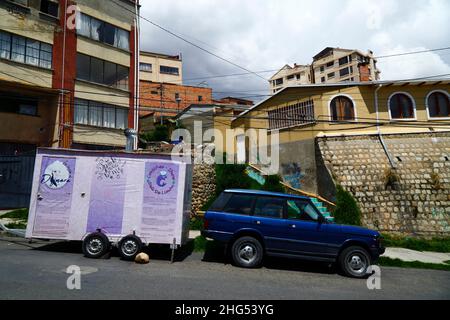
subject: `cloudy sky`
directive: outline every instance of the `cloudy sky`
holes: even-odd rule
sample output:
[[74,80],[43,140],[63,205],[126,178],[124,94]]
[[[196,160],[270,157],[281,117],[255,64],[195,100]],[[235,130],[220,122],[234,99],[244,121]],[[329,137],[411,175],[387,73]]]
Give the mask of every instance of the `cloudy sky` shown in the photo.
[[[378,56],[450,46],[450,1],[445,0],[274,0],[142,0],[141,15],[218,55],[252,71],[258,72],[278,69],[287,63],[307,64],[311,62],[313,56],[327,46],[365,50],[370,49]],[[245,71],[216,58],[180,40],[142,20],[141,25],[141,41],[143,50],[173,54],[183,53],[184,83],[190,85],[206,84],[214,90],[216,97],[233,95],[240,97],[268,94],[268,82],[252,74],[217,78],[207,78],[218,75],[241,74]],[[380,59],[378,66],[381,71],[382,80],[405,79],[450,73],[450,50],[399,57]],[[259,74],[267,79],[275,72],[271,71]],[[259,96],[252,99],[257,100],[265,97]]]

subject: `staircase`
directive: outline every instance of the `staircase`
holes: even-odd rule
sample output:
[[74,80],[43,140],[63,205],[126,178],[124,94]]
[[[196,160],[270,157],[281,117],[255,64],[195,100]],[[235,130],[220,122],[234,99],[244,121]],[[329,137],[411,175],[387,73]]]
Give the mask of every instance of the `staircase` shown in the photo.
[[[321,200],[323,200],[330,205],[335,206],[335,204],[321,197],[311,193],[306,192],[302,190],[296,189],[284,182],[280,181],[282,185],[299,194],[310,198],[313,203],[316,207],[321,213],[328,221],[334,221],[334,217],[332,217],[328,209]],[[266,174],[257,166],[253,164],[249,164],[249,165],[246,171],[247,175],[261,184],[264,184],[264,177]]]
[[334,221],[334,217],[332,217],[326,206],[321,201],[316,198],[312,197],[310,197],[311,200],[316,207],[326,219],[330,221]]

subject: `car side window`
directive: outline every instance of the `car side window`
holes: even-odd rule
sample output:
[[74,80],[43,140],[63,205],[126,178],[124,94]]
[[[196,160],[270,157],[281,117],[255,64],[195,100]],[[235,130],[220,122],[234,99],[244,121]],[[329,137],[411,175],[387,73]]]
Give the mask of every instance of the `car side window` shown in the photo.
[[250,215],[251,213],[253,203],[254,199],[254,196],[248,195],[233,194],[230,199],[225,206],[223,210],[223,212],[238,214],[246,215]]
[[308,221],[317,221],[319,215],[315,209],[312,204],[306,201],[289,199],[287,202],[287,215],[288,219]]
[[272,218],[282,218],[283,216],[285,200],[272,197],[258,197],[255,204],[254,215],[256,216]]
[[221,211],[224,207],[232,195],[231,193],[223,192],[213,203],[208,209],[208,211]]

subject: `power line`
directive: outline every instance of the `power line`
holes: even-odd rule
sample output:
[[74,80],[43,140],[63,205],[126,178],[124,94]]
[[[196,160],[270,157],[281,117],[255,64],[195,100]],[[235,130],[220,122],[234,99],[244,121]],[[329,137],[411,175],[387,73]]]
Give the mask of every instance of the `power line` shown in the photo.
[[[182,37],[162,26],[138,14],[139,17],[145,21],[160,29],[181,40],[217,58],[232,65],[249,73],[253,74],[262,79],[267,82],[267,79],[252,71],[233,62],[214,53],[198,45],[193,42]],[[135,14],[135,12],[118,3],[114,0],[110,0],[113,2],[118,6],[134,14]]]
[[450,50],[450,47],[443,47],[445,48],[440,48],[423,50],[417,51],[407,52],[395,54],[386,55],[382,56],[374,57],[374,59],[381,59],[393,57],[403,56],[417,54],[432,52],[447,50]]

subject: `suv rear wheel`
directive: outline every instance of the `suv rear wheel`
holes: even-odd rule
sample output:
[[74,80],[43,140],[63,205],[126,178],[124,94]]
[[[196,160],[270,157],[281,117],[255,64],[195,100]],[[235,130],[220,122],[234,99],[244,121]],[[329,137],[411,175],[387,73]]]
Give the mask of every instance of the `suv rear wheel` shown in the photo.
[[249,236],[245,236],[237,239],[233,244],[231,250],[232,257],[235,264],[241,267],[248,268],[253,268],[258,266],[261,264],[263,257],[263,248],[261,244],[258,240],[254,238]]
[[363,248],[359,246],[350,246],[342,251],[339,257],[339,264],[343,272],[348,276],[358,278],[364,278],[366,275],[368,267],[371,265],[371,259],[369,253]]

